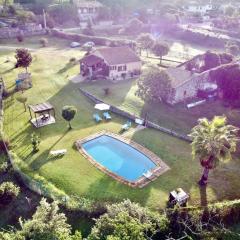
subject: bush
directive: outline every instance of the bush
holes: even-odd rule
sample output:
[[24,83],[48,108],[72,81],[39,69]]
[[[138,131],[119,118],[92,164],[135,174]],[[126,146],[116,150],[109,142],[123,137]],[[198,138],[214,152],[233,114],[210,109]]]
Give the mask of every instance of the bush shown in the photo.
[[12,183],[13,182],[5,182],[0,185],[0,204],[2,205],[6,205],[8,204],[19,195],[20,191],[20,188]]
[[18,43],[19,42],[23,42],[24,41],[24,37],[22,35],[18,35],[17,38]]
[[0,164],[0,173],[3,174],[7,172],[8,168],[8,163],[6,162],[4,162]]
[[94,30],[90,28],[87,28],[83,29],[82,33],[89,36],[94,36],[95,34]]
[[104,91],[104,95],[107,96],[110,94],[110,88],[104,88],[103,91]]
[[42,47],[46,47],[48,43],[48,40],[45,38],[41,38],[39,41],[42,46]]
[[73,57],[69,59],[70,64],[71,63],[75,63],[77,61],[75,57]]

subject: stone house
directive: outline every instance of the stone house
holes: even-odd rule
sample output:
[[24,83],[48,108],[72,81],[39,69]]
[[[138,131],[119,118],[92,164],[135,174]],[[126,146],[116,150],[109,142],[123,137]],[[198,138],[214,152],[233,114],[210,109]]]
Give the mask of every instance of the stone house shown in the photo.
[[86,22],[89,20],[93,20],[98,16],[100,8],[104,7],[103,6],[100,2],[93,0],[86,1],[84,0],[74,0],[74,4],[75,4],[78,10],[78,14],[80,22]]
[[190,3],[184,6],[183,9],[187,12],[193,14],[200,14],[201,16],[205,15],[210,12],[214,10],[214,6],[211,3],[207,4],[199,4],[194,2],[190,2]]
[[82,76],[87,76],[91,78],[102,76],[108,79],[116,81],[134,77],[140,75],[141,69],[142,64],[140,59],[134,51],[130,47],[126,46],[122,46],[120,47],[108,47],[100,48],[95,50],[91,53],[80,60],[80,68]]
[[210,82],[209,76],[210,70],[200,73],[192,72],[187,70],[182,67],[179,67],[175,68],[169,68],[166,70],[170,77],[172,81],[172,87],[174,88],[175,92],[174,96],[171,97],[169,101],[170,104],[175,104],[191,98],[196,97],[199,90],[205,90],[210,88],[215,89],[216,85],[215,84]]

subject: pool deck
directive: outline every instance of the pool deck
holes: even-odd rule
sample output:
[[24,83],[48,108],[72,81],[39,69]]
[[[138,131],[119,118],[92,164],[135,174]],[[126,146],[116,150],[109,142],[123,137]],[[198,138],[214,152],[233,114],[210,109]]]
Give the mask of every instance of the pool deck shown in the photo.
[[[142,188],[149,184],[151,182],[155,180],[161,175],[170,169],[168,165],[161,160],[158,156],[146,148],[135,142],[130,139],[124,137],[120,135],[106,131],[102,131],[97,133],[76,141],[75,143],[78,150],[81,154],[95,166],[102,171],[116,180],[131,187],[137,188]],[[106,168],[97,162],[86,152],[82,146],[85,143],[98,137],[103,136],[101,135],[106,135],[114,138],[129,145],[142,153],[147,156],[150,160],[156,164],[156,166],[151,172],[151,176],[147,177],[143,176],[141,177],[136,181],[129,181],[110,171]]]

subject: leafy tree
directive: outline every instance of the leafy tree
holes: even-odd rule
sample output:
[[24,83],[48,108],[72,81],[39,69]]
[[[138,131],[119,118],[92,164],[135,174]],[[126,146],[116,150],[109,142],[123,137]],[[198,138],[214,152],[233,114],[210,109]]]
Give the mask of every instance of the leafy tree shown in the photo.
[[220,162],[224,162],[231,159],[231,154],[236,151],[236,147],[238,140],[237,135],[238,129],[231,125],[227,125],[226,118],[227,117],[215,116],[211,122],[207,118],[199,119],[198,125],[193,128],[190,135],[189,135],[192,139],[192,150],[193,156],[197,158],[200,161],[201,165],[204,169],[203,174],[199,182],[200,185],[207,185],[209,170],[217,167]]
[[34,133],[31,135],[31,140],[33,151],[34,153],[39,151],[39,145],[41,141],[39,137],[39,136]]
[[26,108],[27,97],[25,96],[19,96],[16,98],[18,102],[22,103],[24,106],[24,107],[25,113],[27,109]]
[[145,71],[143,73],[137,82],[138,88],[137,92],[136,90],[136,95],[143,99],[143,100],[148,101],[167,102],[171,100],[175,93],[175,91],[172,86],[171,81],[171,79],[167,72],[156,67],[150,67]]
[[135,18],[131,19],[130,19],[126,25],[125,28],[125,32],[129,34],[136,34],[142,31],[143,24],[139,19]]
[[0,186],[0,205],[5,205],[9,204],[12,200],[18,196],[20,192],[20,188],[12,183],[13,182],[3,182]]
[[222,96],[223,99],[233,106],[238,106],[240,101],[240,83],[239,79],[240,73],[240,65],[238,64],[228,64],[226,65],[220,66],[210,72],[210,77],[211,81],[216,82],[218,86],[219,91]]
[[77,114],[77,109],[73,106],[64,106],[62,110],[62,116],[67,122],[68,120],[69,125],[69,129],[73,129],[72,128],[70,121],[73,119],[74,119],[76,112]]
[[39,41],[42,46],[42,47],[46,47],[48,43],[48,40],[45,38],[41,38]]
[[221,60],[219,54],[209,51],[208,51],[204,54],[203,59],[204,57],[204,65],[201,70],[204,71],[214,68],[220,65],[221,64]]
[[143,33],[139,35],[137,39],[138,44],[139,42],[140,49],[145,49],[147,53],[147,58],[148,56],[148,50],[152,48],[154,44],[154,40],[151,35],[152,34],[145,33]]
[[158,42],[160,41],[157,42],[153,45],[152,52],[156,55],[160,57],[160,65],[162,62],[162,57],[168,54],[169,50],[169,48],[168,44],[167,44],[163,42]]
[[88,238],[90,240],[102,239],[121,240],[126,240],[131,239],[142,240],[147,239],[155,235],[157,231],[161,232],[165,232],[168,226],[168,221],[165,215],[160,216],[156,214],[151,213],[148,209],[141,207],[137,204],[133,203],[129,200],[125,200],[121,203],[114,204],[107,207],[107,213],[103,215],[96,221],[96,225],[92,229],[92,231]]
[[235,8],[231,5],[229,5],[225,7],[224,12],[227,16],[232,17],[233,16],[235,12]]
[[15,58],[17,59],[17,63],[15,64],[19,67],[22,67],[26,69],[26,73],[27,71],[27,69],[30,65],[32,61],[32,57],[30,52],[26,49],[22,48],[23,49],[16,49],[16,53]]
[[51,240],[58,239],[71,240],[69,239],[78,240],[82,240],[81,235],[77,232],[73,239],[70,235],[71,231],[71,226],[67,223],[67,219],[64,213],[60,213],[58,205],[56,201],[49,203],[44,199],[42,199],[39,206],[38,206],[36,211],[33,216],[32,219],[25,221],[20,220],[21,229],[20,231],[23,236],[27,239],[42,240]]
[[82,240],[81,233],[77,231],[73,234],[71,234],[71,226],[67,223],[67,219],[64,213],[60,213],[58,205],[56,201],[49,203],[43,198],[40,203],[40,204],[37,208],[36,212],[33,214],[32,219],[26,220],[19,219],[20,225],[21,228],[19,230],[14,228],[10,231],[6,232],[0,232],[0,239],[7,240],[26,240],[30,239],[35,240]]

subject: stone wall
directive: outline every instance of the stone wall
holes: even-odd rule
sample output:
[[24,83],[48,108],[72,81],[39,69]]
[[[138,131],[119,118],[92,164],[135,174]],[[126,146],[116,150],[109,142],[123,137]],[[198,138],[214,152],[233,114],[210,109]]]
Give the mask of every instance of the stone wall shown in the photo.
[[21,35],[21,36],[25,37],[37,35],[43,35],[47,33],[47,31],[40,26],[38,25],[32,25],[34,26],[30,26],[23,29],[15,28],[10,28],[8,27],[4,28],[0,28],[0,39],[3,39],[16,38],[16,37]]
[[96,45],[109,46],[123,46],[127,45],[130,46],[135,42],[133,41],[132,41],[124,39],[113,39],[105,37],[91,36],[86,35],[82,34],[68,33],[55,29],[52,29],[50,32],[53,36],[65,39],[72,41],[75,41],[83,43],[90,41],[95,43]]
[[[190,142],[191,142],[191,138],[186,135],[181,133],[178,133],[170,129],[157,125],[157,124],[147,120],[146,122],[146,126],[152,128],[153,128],[162,132],[178,138],[185,141]],[[112,112],[122,116],[131,120],[132,120],[134,123],[137,116],[128,112],[122,110],[114,106],[111,106],[110,109]],[[104,103],[103,101],[97,98],[83,89],[79,88],[79,91],[85,96],[96,104],[97,103]]]

